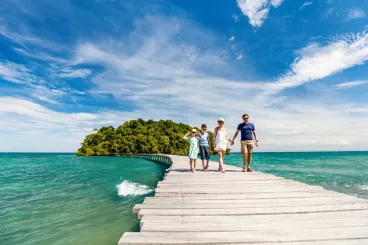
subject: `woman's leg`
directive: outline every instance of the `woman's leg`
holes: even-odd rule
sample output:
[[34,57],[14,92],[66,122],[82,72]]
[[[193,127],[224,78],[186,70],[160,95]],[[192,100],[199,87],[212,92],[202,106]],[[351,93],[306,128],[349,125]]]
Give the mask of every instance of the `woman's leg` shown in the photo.
[[193,170],[193,160],[194,159],[190,158],[190,168],[192,172]]
[[193,159],[193,172],[197,171],[196,170],[196,159]]
[[224,150],[220,150],[219,152],[218,150],[219,163],[219,167],[220,171],[224,172],[223,158],[224,156]]

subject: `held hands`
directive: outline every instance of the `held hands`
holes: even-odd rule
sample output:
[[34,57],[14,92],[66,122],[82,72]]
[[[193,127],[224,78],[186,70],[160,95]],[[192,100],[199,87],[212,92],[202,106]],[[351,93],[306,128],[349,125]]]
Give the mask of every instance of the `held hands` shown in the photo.
[[259,145],[257,141],[255,143],[256,148],[257,147],[259,146]]

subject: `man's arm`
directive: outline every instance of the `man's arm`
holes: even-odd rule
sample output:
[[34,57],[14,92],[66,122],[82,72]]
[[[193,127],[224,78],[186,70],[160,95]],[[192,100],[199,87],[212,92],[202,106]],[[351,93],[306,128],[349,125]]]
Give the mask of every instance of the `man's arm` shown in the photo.
[[255,139],[255,143],[258,148],[258,140],[256,132],[256,130],[253,130],[253,134]]
[[232,140],[232,146],[234,144],[234,140],[235,140],[240,131],[238,128],[237,131],[236,131]]

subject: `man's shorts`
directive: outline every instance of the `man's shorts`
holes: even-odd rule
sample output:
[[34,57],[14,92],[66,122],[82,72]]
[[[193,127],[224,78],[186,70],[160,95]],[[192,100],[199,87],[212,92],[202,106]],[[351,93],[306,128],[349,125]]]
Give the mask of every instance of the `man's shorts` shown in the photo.
[[246,153],[244,154],[252,153],[253,151],[253,142],[254,144],[253,140],[242,140],[240,141],[241,145],[241,153]]
[[200,146],[200,154],[201,160],[209,160],[210,158],[209,146]]

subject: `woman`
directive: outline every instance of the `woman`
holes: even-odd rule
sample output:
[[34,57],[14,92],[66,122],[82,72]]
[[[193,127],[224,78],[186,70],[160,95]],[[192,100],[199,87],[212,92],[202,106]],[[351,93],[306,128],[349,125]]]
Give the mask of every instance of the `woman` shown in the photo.
[[225,152],[227,148],[227,142],[230,142],[231,145],[231,141],[228,135],[227,130],[227,129],[223,127],[224,125],[224,120],[223,118],[219,118],[218,120],[218,124],[219,126],[215,128],[214,133],[215,150],[216,150],[218,154],[219,164],[219,171],[222,171],[220,172],[225,173],[223,162]]
[[200,154],[202,162],[203,170],[203,171],[207,171],[207,170],[209,166],[210,154],[211,154],[210,145],[210,137],[208,133],[207,132],[207,128],[206,124],[202,124],[201,128],[201,132],[198,134],[199,144]]
[[[189,140],[190,143],[189,154],[188,156],[190,160],[190,166],[192,173],[195,173],[196,167],[196,161],[198,154],[199,150],[198,143],[197,133],[196,129],[193,129],[187,133],[183,138],[186,140],[190,139]],[[187,136],[190,135],[189,137]]]

